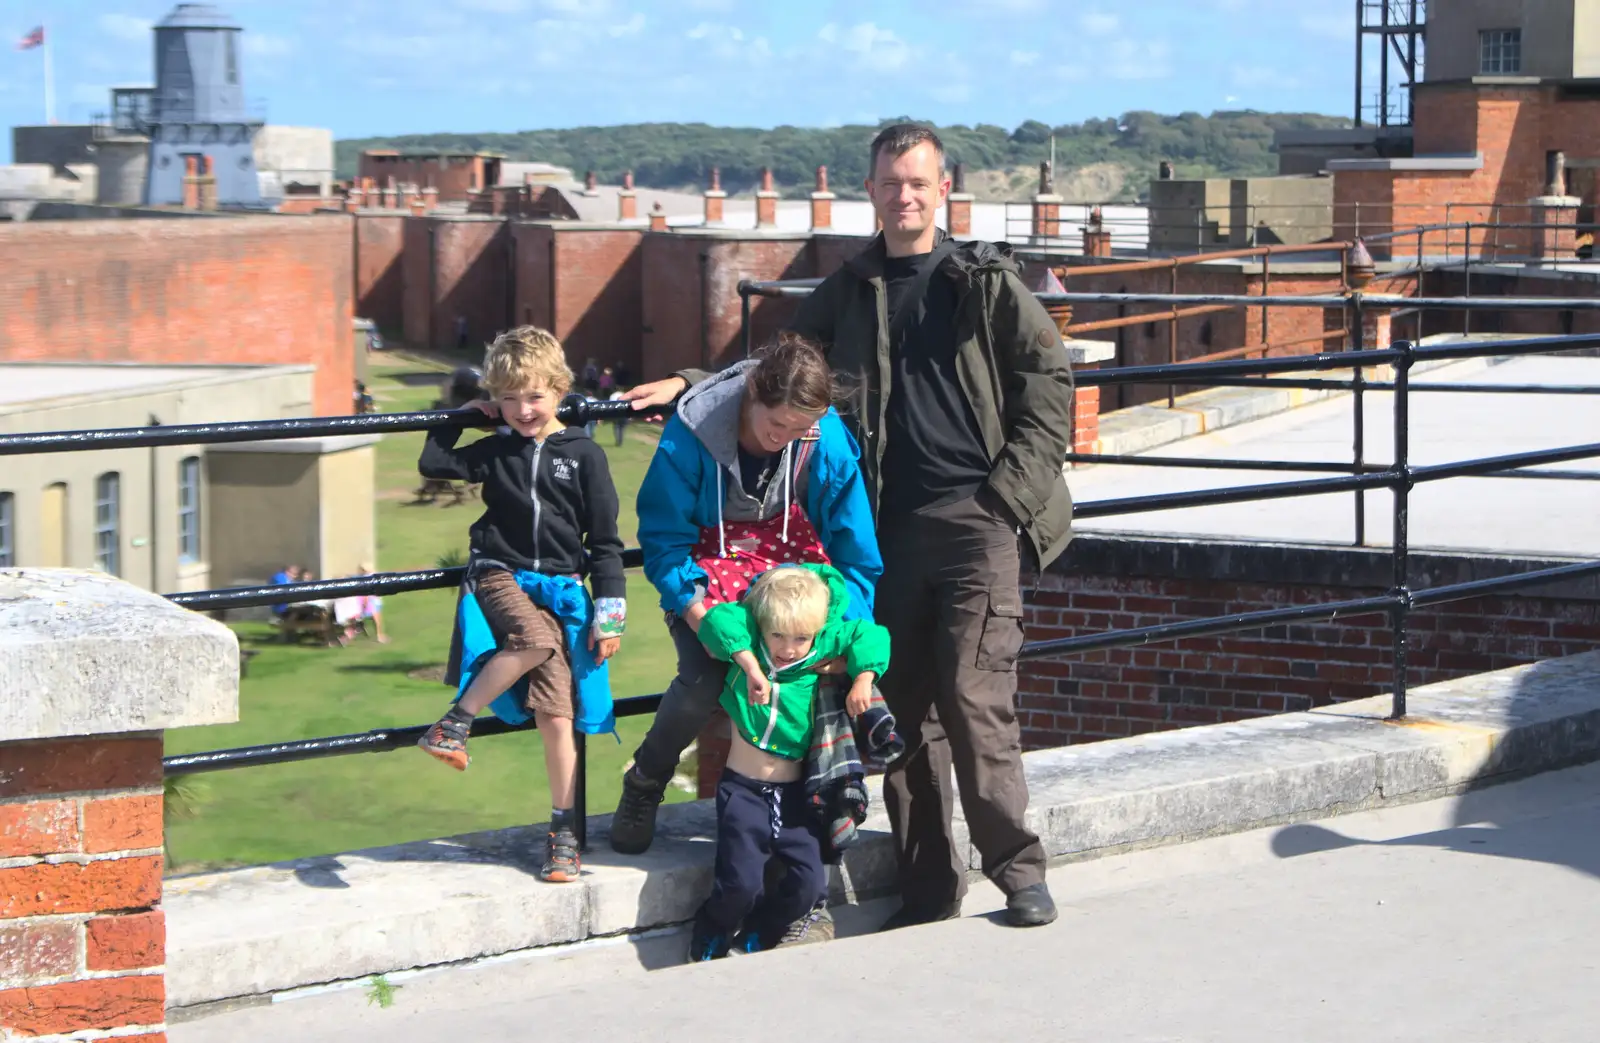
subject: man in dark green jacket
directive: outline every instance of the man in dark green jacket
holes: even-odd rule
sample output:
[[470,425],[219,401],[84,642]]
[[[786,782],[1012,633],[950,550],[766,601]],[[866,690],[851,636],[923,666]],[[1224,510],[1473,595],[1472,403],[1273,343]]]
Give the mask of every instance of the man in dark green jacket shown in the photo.
[[[1057,557],[1070,537],[1071,501],[1062,472],[1071,434],[1072,376],[1060,334],[1003,249],[983,242],[956,243],[935,226],[949,190],[942,145],[928,128],[903,123],[885,128],[872,143],[872,174],[866,184],[884,231],[804,300],[790,327],[829,346],[830,363],[858,383],[848,421],[862,448],[861,466],[872,498],[885,569],[877,589],[875,616],[890,632],[895,660],[880,684],[908,747],[886,774],[884,792],[898,848],[902,905],[886,929],[958,916],[965,890],[966,858],[951,836],[953,767],[969,831],[986,875],[1007,894],[1007,921],[1020,927],[1050,923],[1057,913],[1045,882],[1045,853],[1024,819],[1027,801],[1015,707],[1017,655],[1023,640],[1019,576],[1024,548],[1031,564],[1042,569]],[[669,401],[702,374],[687,372],[630,393],[639,406]]]

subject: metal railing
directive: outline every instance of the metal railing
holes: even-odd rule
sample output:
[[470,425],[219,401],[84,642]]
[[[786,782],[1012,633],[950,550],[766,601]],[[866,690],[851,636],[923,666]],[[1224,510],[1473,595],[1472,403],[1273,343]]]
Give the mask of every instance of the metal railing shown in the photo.
[[[1172,382],[1189,385],[1334,389],[1353,391],[1357,417],[1353,463],[1252,460],[1197,460],[1069,454],[1071,462],[1334,474],[1322,477],[1083,502],[1074,511],[1079,519],[1352,491],[1359,505],[1366,490],[1393,491],[1391,589],[1381,594],[1348,600],[1204,618],[1024,644],[1019,656],[1023,662],[1266,627],[1294,621],[1387,614],[1392,635],[1393,717],[1406,715],[1406,630],[1411,610],[1600,573],[1600,560],[1415,591],[1408,585],[1409,495],[1417,484],[1470,476],[1549,477],[1526,468],[1600,457],[1600,444],[1578,445],[1424,466],[1412,465],[1409,444],[1411,394],[1420,392],[1473,390],[1495,394],[1555,390],[1538,386],[1504,385],[1476,388],[1411,381],[1416,363],[1483,357],[1514,357],[1600,347],[1600,335],[1415,346],[1404,341],[1388,348],[1278,358],[1132,367],[1079,373],[1076,381],[1083,386]],[[197,444],[363,432],[417,431],[453,425],[491,426],[480,412],[463,410],[87,431],[43,432],[0,436],[0,456],[180,444]],[[391,594],[460,586],[466,569],[442,568],[356,578],[169,594],[169,600],[197,611],[276,605],[362,594]],[[413,746],[427,724],[166,757],[163,769],[172,776]],[[1361,416],[1362,392],[1391,391],[1394,411],[1393,462],[1384,466],[1365,464]],[[625,402],[569,401],[559,411],[562,421],[575,424],[639,415]],[[1573,301],[1450,298],[1408,301],[1411,305],[1452,308],[1571,307]],[[576,801],[580,843],[587,840],[587,757],[580,733]],[[616,699],[617,717],[653,713],[662,696],[651,694]],[[745,283],[741,294],[789,297],[810,293],[810,285]],[[478,737],[530,730],[534,725],[511,726],[492,718],[479,718],[472,731]],[[1345,307],[1343,300],[1320,297],[1271,298],[1280,306]],[[1201,294],[1168,303],[1262,303],[1260,299]],[[1063,294],[1050,296],[1076,301],[1143,300],[1153,295]],[[1378,366],[1392,367],[1392,380],[1366,380],[1363,371]],[[1349,369],[1351,377],[1292,376]],[[623,564],[638,568],[641,552],[628,550]],[[1559,393],[1595,393],[1597,388],[1571,388]]]

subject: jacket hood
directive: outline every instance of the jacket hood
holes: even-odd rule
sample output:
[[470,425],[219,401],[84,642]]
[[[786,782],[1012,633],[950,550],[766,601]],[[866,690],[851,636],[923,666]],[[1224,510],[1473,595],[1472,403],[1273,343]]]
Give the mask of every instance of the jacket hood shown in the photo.
[[759,363],[751,359],[741,361],[690,389],[680,398],[676,411],[677,417],[695,436],[718,463],[730,467],[736,466],[741,408],[747,373]]
[[[935,250],[941,249],[947,241],[955,243],[942,265],[946,270],[970,277],[989,271],[1021,271],[1013,258],[1013,249],[1009,243],[992,243],[981,240],[954,241],[943,229],[937,229],[935,239]],[[847,261],[845,267],[863,279],[881,278],[887,252],[881,231],[862,251]]]

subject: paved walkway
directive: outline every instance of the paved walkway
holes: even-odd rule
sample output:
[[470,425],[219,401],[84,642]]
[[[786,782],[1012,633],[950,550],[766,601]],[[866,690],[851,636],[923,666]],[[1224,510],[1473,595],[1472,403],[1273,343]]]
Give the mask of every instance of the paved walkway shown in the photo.
[[[731,1037],[767,1040],[904,1039],[927,1043],[1012,1039],[1346,1043],[1351,1040],[1572,1040],[1593,1038],[1600,1011],[1600,946],[1600,766],[1590,766],[1440,801],[1221,838],[1058,868],[1051,877],[1064,914],[1054,927],[1018,932],[990,921],[998,895],[981,884],[960,920],[887,935],[859,934],[888,911],[883,904],[842,911],[841,925],[858,934],[830,944],[697,966],[678,966],[682,932],[393,979],[401,986],[387,1010],[350,988],[173,1025],[172,1043],[280,1038],[312,1043],[380,1038],[389,1043],[535,1038],[660,1041]],[[440,930],[449,930],[448,907],[439,909]]]
[[[1600,553],[1600,480],[1461,478],[1417,486],[1411,499],[1410,536],[1414,547],[1592,556]],[[1411,461],[1422,465],[1600,441],[1600,402],[1594,396],[1420,392],[1412,394]],[[1354,540],[1354,493],[1344,493],[1094,519],[1078,523],[1079,530],[1348,543]],[[1354,434],[1352,396],[1341,397],[1155,449],[1150,456],[1350,462]],[[1075,471],[1068,477],[1077,502],[1165,492],[1263,483],[1331,475],[1097,465]],[[1418,374],[1416,381],[1600,386],[1600,358],[1530,357],[1485,368],[1481,363],[1465,363]],[[1393,394],[1368,392],[1365,396],[1366,461],[1383,465],[1393,459]],[[1392,493],[1379,490],[1366,493],[1368,544],[1387,546],[1391,538]],[[1600,459],[1555,465],[1560,469],[1600,473]]]

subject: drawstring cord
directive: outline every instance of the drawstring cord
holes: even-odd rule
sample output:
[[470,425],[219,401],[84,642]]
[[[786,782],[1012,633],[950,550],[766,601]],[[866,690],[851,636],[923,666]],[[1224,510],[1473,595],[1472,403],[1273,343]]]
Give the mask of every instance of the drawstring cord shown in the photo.
[[783,462],[785,480],[784,485],[784,513],[782,535],[782,541],[787,547],[791,506],[791,497],[792,449],[795,442],[791,441],[784,449]]
[[721,466],[719,463],[716,468],[716,494],[718,518],[719,552],[719,558],[727,558],[726,548],[725,531],[723,513],[723,495],[721,477]]

